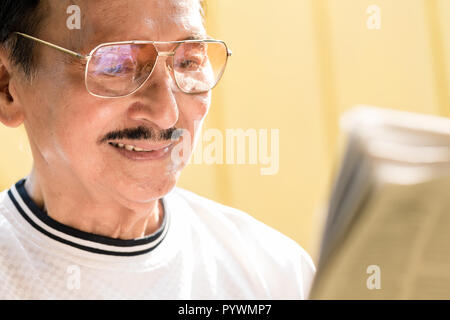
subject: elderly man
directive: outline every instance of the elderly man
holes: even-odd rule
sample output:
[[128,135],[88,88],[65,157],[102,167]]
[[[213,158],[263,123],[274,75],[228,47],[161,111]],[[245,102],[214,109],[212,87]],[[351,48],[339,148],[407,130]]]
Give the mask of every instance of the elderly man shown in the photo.
[[175,186],[180,173],[190,156],[202,123],[210,107],[211,90],[219,81],[230,53],[224,42],[208,37],[203,24],[202,9],[200,0],[80,0],[75,2],[81,13],[81,29],[68,28],[68,8],[74,1],[54,0],[2,0],[0,7],[0,120],[5,126],[16,127],[23,123],[28,135],[34,162],[31,173],[0,194],[0,298],[13,299],[301,299],[306,297],[314,272],[314,266],[308,254],[292,240],[242,212],[201,197]]

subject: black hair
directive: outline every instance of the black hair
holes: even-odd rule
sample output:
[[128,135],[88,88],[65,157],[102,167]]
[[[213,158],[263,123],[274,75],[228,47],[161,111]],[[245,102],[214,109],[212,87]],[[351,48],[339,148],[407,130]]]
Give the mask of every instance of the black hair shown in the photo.
[[13,33],[16,32],[21,32],[29,34],[36,34],[42,17],[39,13],[40,0],[0,0],[0,45],[7,49],[10,58],[13,63],[21,68],[28,77],[33,70],[34,62],[34,58],[33,51],[35,43]]

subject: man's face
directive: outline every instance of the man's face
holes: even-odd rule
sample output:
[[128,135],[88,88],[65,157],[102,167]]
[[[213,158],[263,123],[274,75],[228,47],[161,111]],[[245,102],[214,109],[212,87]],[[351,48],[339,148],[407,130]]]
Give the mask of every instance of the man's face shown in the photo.
[[[84,64],[66,54],[52,48],[38,44],[36,48],[38,68],[36,77],[31,84],[12,80],[25,114],[25,125],[30,141],[36,167],[58,181],[75,181],[90,194],[94,194],[106,201],[113,199],[128,203],[144,203],[161,197],[173,188],[185,163],[177,164],[170,155],[171,150],[164,156],[152,160],[132,159],[109,142],[137,145],[145,141],[139,132],[134,136],[125,134],[139,127],[153,131],[156,136],[150,140],[152,144],[164,145],[173,142],[167,137],[173,129],[184,129],[191,139],[179,139],[178,144],[190,141],[191,149],[201,122],[206,115],[210,104],[210,93],[188,95],[178,89],[166,65],[165,58],[160,59],[147,83],[138,91],[131,96],[113,99],[97,98],[87,92],[84,82]],[[39,35],[41,39],[87,54],[99,43],[132,40],[168,41],[185,39],[195,35],[205,35],[198,0],[100,0],[79,2],[82,17],[80,30],[69,30],[66,26],[68,4],[64,1],[52,0]],[[108,140],[103,138],[114,132],[125,133],[123,139]],[[174,47],[160,47],[165,52]],[[162,141],[160,135],[165,136]]]

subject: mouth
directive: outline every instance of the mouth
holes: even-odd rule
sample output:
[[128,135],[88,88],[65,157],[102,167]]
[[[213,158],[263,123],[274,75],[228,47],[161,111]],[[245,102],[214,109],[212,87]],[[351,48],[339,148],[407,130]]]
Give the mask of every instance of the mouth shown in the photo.
[[151,147],[147,146],[143,148],[144,147],[140,147],[133,144],[118,143],[114,142],[109,142],[110,145],[117,148],[124,149],[129,150],[127,151],[144,152],[150,152],[167,149],[172,144],[170,143],[168,144]]
[[121,142],[111,141],[107,143],[122,155],[129,159],[134,160],[157,160],[161,159],[166,158],[170,155],[170,152],[175,144],[175,142],[168,142],[156,144],[151,144],[145,141]]

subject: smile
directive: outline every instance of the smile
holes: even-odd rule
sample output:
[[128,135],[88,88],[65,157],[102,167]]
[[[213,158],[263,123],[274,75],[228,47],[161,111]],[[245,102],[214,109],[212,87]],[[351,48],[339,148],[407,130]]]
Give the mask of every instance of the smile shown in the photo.
[[125,149],[129,151],[142,152],[150,152],[162,150],[163,152],[167,152],[170,146],[170,145],[167,146],[162,148],[149,150],[146,150],[133,145],[127,144],[110,142],[109,144],[115,147]]
[[131,140],[127,143],[123,142],[113,142],[111,141],[107,143],[116,151],[122,156],[130,160],[147,161],[151,161],[167,159],[170,155],[173,148],[176,143],[170,142],[171,143],[166,142],[163,144],[150,144],[149,142],[141,141],[136,141],[134,144]]

